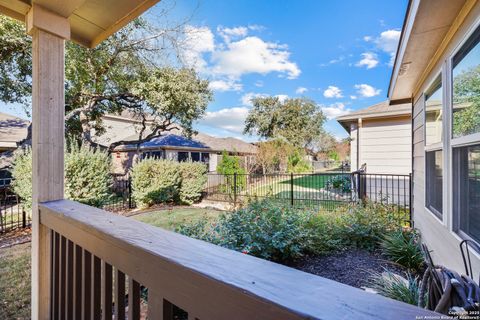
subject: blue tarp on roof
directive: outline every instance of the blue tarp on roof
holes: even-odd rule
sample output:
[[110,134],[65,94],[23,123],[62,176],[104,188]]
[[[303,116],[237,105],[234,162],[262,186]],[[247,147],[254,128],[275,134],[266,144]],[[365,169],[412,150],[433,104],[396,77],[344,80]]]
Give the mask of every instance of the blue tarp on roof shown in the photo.
[[[207,146],[197,141],[181,136],[173,134],[169,134],[167,135],[161,136],[153,138],[150,140],[141,144],[139,148],[166,147],[173,147],[194,148],[201,148],[208,149]],[[126,146],[127,148],[132,147],[136,147],[134,144],[130,144]]]

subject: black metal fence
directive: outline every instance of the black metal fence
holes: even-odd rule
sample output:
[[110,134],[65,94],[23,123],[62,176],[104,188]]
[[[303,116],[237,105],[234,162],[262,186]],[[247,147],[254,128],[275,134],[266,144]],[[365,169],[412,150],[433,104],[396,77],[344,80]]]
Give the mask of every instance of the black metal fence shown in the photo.
[[340,206],[362,201],[369,201],[395,206],[400,210],[410,212],[411,202],[411,182],[410,175],[386,174],[375,174],[355,172],[356,173],[327,173],[305,174],[233,174],[229,175],[217,174],[208,174],[206,187],[204,193],[204,199],[218,201],[227,201],[235,203],[248,199],[261,198],[268,198],[300,206],[312,206],[333,209]]
[[18,196],[12,191],[11,186],[12,178],[5,178],[0,180],[0,234],[20,227],[25,228],[31,226],[31,210],[25,208],[21,202]]
[[110,198],[106,199],[104,203],[102,208],[105,210],[114,212],[123,211],[135,208],[136,206],[132,196],[132,192],[131,179],[127,173],[126,175],[113,175],[113,181],[111,189],[111,194]]

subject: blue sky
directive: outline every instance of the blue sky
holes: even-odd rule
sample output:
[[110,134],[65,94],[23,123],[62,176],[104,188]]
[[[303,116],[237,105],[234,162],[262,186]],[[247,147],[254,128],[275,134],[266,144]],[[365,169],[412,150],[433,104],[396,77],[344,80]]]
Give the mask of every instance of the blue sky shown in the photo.
[[[254,0],[227,1],[223,0],[178,0],[172,16],[180,19],[195,12],[187,27],[187,47],[183,55],[184,61],[195,67],[202,76],[210,80],[215,100],[209,105],[206,117],[195,126],[199,131],[219,136],[232,136],[250,140],[256,137],[242,137],[243,121],[249,109],[249,98],[260,95],[278,95],[282,97],[306,96],[318,103],[330,119],[324,127],[338,137],[346,137],[346,132],[335,122],[334,117],[368,106],[386,99],[392,60],[398,40],[408,0],[387,1],[291,0],[262,1]],[[0,104],[0,111],[23,115],[21,108],[17,106],[7,106]],[[160,10],[162,3],[152,10]]]

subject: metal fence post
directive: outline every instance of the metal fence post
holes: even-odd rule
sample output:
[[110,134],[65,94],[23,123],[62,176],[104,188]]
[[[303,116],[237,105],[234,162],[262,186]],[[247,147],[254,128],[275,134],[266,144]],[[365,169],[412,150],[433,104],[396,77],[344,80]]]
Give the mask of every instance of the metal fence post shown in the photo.
[[131,177],[129,176],[127,181],[128,187],[128,205],[129,209],[131,209],[133,208],[132,197],[132,188]]
[[233,187],[234,194],[234,206],[236,206],[237,198],[237,174],[235,171],[234,176],[234,182],[233,180],[234,188]]
[[295,205],[294,204],[294,191],[293,176],[293,172],[291,173],[290,182],[290,192],[291,202],[291,206]]
[[25,228],[26,228],[27,224],[26,217],[26,212],[24,208],[22,208],[22,227]]
[[413,181],[412,177],[412,173],[409,173],[409,219],[410,227],[414,228],[413,227],[413,223],[412,206],[413,199],[412,188]]

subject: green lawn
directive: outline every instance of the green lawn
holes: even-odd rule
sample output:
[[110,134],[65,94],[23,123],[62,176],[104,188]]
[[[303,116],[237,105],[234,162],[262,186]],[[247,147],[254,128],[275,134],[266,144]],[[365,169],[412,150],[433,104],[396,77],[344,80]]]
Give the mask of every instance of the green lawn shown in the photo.
[[26,243],[12,246],[8,248],[0,249],[0,319],[30,319],[30,243]]
[[215,209],[198,208],[194,207],[171,207],[173,208],[147,212],[132,216],[135,219],[151,225],[170,230],[173,230],[182,224],[198,221],[202,219],[213,220],[219,216],[223,212]]

